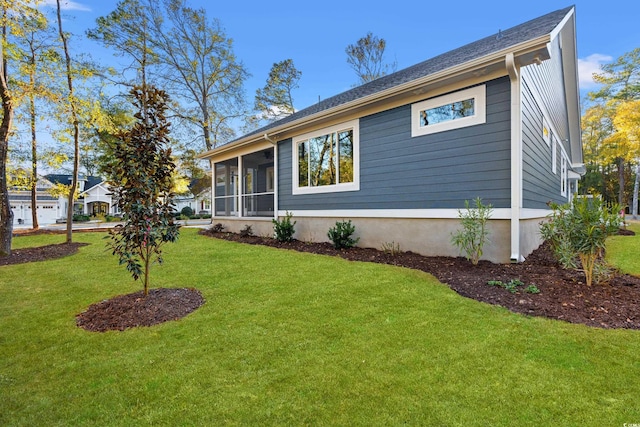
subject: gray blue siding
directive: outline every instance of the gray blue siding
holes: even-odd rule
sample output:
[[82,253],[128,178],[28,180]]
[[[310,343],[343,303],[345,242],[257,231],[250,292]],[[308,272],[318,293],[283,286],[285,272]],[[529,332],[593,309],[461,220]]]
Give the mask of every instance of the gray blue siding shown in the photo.
[[[522,108],[523,166],[523,208],[546,209],[549,201],[564,203],[569,199],[561,195],[561,172],[560,168],[561,154],[559,147],[556,154],[556,174],[552,173],[552,156],[553,144],[549,147],[544,141],[542,132],[543,108],[547,113],[546,119],[552,124],[556,138],[571,158],[571,148],[568,142],[568,126],[567,107],[564,92],[562,67],[559,44],[557,38],[551,45],[551,58],[540,65],[530,65],[522,69]],[[537,103],[542,101],[543,105]]]
[[480,197],[497,208],[510,208],[510,86],[509,79],[505,77],[487,82],[487,122],[484,124],[411,138],[411,106],[407,105],[360,118],[360,190],[355,192],[292,195],[292,140],[285,140],[278,143],[279,169],[279,209],[284,210],[372,209],[414,209],[459,208],[464,207],[464,201]]

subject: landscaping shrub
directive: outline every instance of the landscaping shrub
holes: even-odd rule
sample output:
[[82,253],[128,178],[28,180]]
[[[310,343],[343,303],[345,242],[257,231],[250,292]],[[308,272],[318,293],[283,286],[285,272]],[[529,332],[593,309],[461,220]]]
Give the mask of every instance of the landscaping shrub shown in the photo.
[[184,206],[186,207],[183,207],[181,211],[180,210],[181,215],[187,217],[187,219],[192,217],[194,214],[194,212],[192,208],[188,206]]
[[274,235],[275,239],[281,242],[292,242],[295,231],[294,227],[296,223],[296,220],[292,224],[291,219],[293,215],[287,211],[285,217],[281,221],[277,219],[273,219],[272,221],[274,225]]
[[220,233],[224,231],[225,228],[223,224],[221,223],[216,223],[216,224],[212,226],[211,230],[216,233]]
[[351,220],[347,221],[337,222],[336,223],[335,227],[330,228],[328,232],[328,236],[331,241],[336,249],[350,248],[355,246],[359,240],[359,238],[353,239],[352,236],[355,231],[355,226],[351,222]]
[[253,236],[254,232],[253,234],[252,226],[247,224],[240,232],[239,234],[243,237],[248,237]]
[[452,236],[452,242],[465,256],[467,260],[471,260],[473,265],[477,265],[483,253],[483,249],[485,244],[490,242],[487,237],[489,233],[487,226],[488,221],[492,214],[492,204],[483,205],[480,198],[475,198],[475,208],[471,208],[468,200],[465,200],[465,211],[459,210],[459,218],[461,219],[462,229],[456,232]]
[[86,222],[90,220],[90,216],[89,215],[81,214],[74,214],[72,218],[72,221],[75,222]]
[[553,203],[549,204],[553,211],[548,221],[541,223],[540,230],[542,237],[550,242],[555,255],[561,264],[567,268],[577,268],[578,259],[586,277],[586,285],[591,286],[595,273],[596,283],[609,275],[601,273],[605,270],[597,264],[602,261],[602,257],[607,237],[617,232],[621,221],[618,213],[620,209],[618,205],[605,205],[599,197],[594,198],[576,197],[571,204],[560,205]]

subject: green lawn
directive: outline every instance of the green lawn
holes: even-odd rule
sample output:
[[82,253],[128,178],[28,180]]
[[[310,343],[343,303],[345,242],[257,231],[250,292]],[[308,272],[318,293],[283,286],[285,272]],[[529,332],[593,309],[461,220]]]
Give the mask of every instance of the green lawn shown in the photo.
[[[204,294],[206,304],[182,320],[123,332],[92,333],[76,328],[73,317],[92,303],[141,288],[104,248],[103,234],[76,233],[74,240],[92,243],[72,257],[41,263],[0,267],[0,426],[111,425],[281,425],[596,426],[621,426],[625,423],[640,423],[640,331],[602,330],[513,314],[503,309],[462,298],[427,274],[400,268],[214,240],[197,235],[194,230],[184,230],[178,243],[165,248],[165,265],[153,267],[152,281],[156,287],[196,287]],[[15,247],[61,242],[65,236],[16,237]],[[639,237],[625,237],[624,244],[638,245]]]

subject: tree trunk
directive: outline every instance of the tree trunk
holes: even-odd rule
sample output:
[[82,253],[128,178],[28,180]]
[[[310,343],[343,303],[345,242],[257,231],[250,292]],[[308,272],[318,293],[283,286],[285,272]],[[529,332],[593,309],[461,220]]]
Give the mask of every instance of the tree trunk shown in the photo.
[[[6,43],[7,29],[6,24],[2,29],[2,43],[0,46],[0,97],[2,104],[2,119],[0,123],[0,256],[9,256],[11,253],[11,246],[13,227],[13,213],[9,201],[7,179],[8,143],[14,111],[13,105],[8,86],[7,69],[7,63],[4,56]],[[3,17],[6,21],[6,8],[3,9]]]
[[[32,160],[31,183],[31,199],[32,221],[32,229],[36,230],[39,229],[37,210],[37,184],[38,180],[37,171],[37,147],[36,124],[36,113],[35,102],[32,95],[30,98],[30,118],[32,142]],[[32,88],[33,86],[33,80],[32,82]]]
[[8,146],[9,132],[13,116],[13,109],[10,101],[6,95],[6,91],[2,90],[3,117],[0,126],[0,227],[0,257],[11,255],[11,247],[13,227],[13,213],[9,202],[6,169],[8,153]]
[[620,206],[624,209],[626,205],[624,198],[624,191],[625,183],[624,172],[625,162],[623,158],[619,158],[618,163],[619,183],[618,202]]
[[637,220],[638,212],[638,196],[640,184],[640,159],[637,160],[635,176],[633,195],[632,218]]
[[62,28],[61,11],[60,0],[57,0],[57,15],[59,34],[62,41],[65,56],[67,80],[69,92],[68,96],[68,100],[71,113],[73,128],[74,152],[74,161],[72,183],[68,198],[67,227],[66,242],[71,243],[72,239],[74,200],[78,182],[79,160],[79,124],[77,116],[74,96],[71,60],[67,44],[67,40]]

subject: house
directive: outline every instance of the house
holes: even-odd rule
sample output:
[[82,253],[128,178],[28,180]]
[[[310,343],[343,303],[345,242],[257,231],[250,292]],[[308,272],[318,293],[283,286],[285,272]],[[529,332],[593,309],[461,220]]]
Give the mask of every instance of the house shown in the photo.
[[[36,205],[38,225],[54,224],[61,214],[63,205],[60,198],[52,196],[48,190],[53,186],[51,182],[43,177],[39,177],[36,186]],[[33,225],[33,221],[31,197],[31,191],[26,189],[12,188],[9,191],[9,203],[13,213],[13,217],[14,225]]]
[[[78,190],[79,196],[74,208],[76,212],[91,216],[104,215],[114,215],[118,213],[116,204],[112,197],[112,193],[106,181],[100,177],[96,176],[80,176],[78,180]],[[71,185],[72,179],[72,175],[64,174],[50,174],[45,177],[50,181],[55,184]],[[63,197],[64,206],[61,218],[66,218],[67,210],[67,198]]]
[[196,214],[211,214],[211,188],[210,184],[211,180],[210,176],[206,176],[198,179],[191,179],[188,186],[188,191],[182,194],[178,194],[174,199],[175,206],[174,207],[175,211],[181,212],[183,208],[188,207]]
[[584,171],[581,135],[577,68],[575,7],[568,7],[515,26],[327,99],[201,155],[212,163],[213,179],[214,221],[235,232],[250,224],[256,234],[272,234],[272,220],[291,212],[296,223],[296,238],[311,241],[328,241],[327,232],[338,221],[353,220],[360,246],[377,247],[394,241],[402,249],[429,255],[459,256],[458,250],[451,243],[451,234],[460,228],[459,211],[466,201],[478,198],[493,206],[489,239],[483,258],[497,262],[520,262],[540,244],[539,224],[550,212],[547,202],[569,202]]

